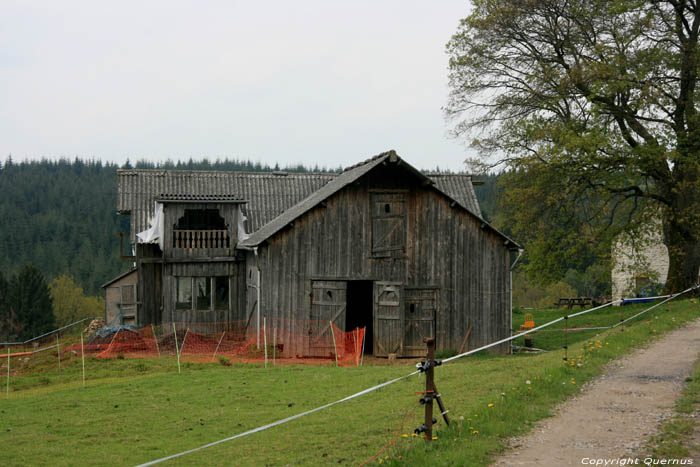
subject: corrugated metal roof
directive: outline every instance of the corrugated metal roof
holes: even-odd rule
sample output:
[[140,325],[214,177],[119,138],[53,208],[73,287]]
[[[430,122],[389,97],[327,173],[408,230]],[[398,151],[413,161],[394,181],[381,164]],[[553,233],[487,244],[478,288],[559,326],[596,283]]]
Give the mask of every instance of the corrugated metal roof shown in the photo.
[[483,220],[470,175],[458,174],[435,174],[425,175],[403,160],[393,151],[388,151],[349,167],[339,174],[325,173],[243,172],[126,169],[118,171],[118,212],[131,214],[131,239],[133,243],[135,234],[148,228],[148,219],[153,216],[155,200],[163,196],[178,197],[184,200],[248,200],[245,208],[248,219],[247,229],[252,235],[238,246],[246,247],[258,245],[298,217],[350,183],[358,179],[389,158],[432,185],[436,190],[453,200],[506,240],[516,244]]
[[470,175],[458,174],[426,174],[434,182],[434,186],[443,192],[447,194],[456,201],[473,213],[482,218],[482,216],[476,194],[472,184],[472,180]]
[[204,171],[159,170],[124,169],[118,171],[118,203],[117,208],[120,213],[127,213],[131,215],[131,239],[133,243],[135,234],[148,228],[148,219],[153,216],[155,200],[162,194],[225,196],[237,196],[248,201],[245,208],[248,219],[248,230],[255,231],[287,209],[293,206],[334,178],[336,174],[298,173],[275,174],[271,173]]

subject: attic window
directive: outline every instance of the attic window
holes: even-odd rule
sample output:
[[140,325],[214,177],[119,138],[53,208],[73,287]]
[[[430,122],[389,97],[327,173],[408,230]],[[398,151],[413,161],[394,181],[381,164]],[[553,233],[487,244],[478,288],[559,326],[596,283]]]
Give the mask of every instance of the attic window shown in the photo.
[[374,193],[371,198],[371,257],[404,257],[406,253],[406,202],[404,193]]

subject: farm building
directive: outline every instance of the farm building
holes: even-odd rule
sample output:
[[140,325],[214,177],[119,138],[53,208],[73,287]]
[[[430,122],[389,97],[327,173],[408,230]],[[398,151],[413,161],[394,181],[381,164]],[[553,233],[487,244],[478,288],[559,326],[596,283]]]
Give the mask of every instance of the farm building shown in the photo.
[[342,330],[367,327],[365,353],[405,356],[424,355],[423,337],[435,337],[438,349],[460,349],[469,330],[468,349],[510,336],[510,265],[519,246],[482,219],[470,175],[425,175],[390,151],[334,174],[269,172],[265,173],[150,170],[120,170],[118,174],[118,212],[130,216],[132,246],[138,275],[137,320],[139,324],[229,322],[243,322],[248,329],[260,329],[261,319],[310,322],[309,335],[329,332],[329,320]]
[[105,291],[105,323],[113,325],[132,325],[136,324],[136,311],[137,297],[136,293],[137,271],[135,268],[114,278],[102,286]]

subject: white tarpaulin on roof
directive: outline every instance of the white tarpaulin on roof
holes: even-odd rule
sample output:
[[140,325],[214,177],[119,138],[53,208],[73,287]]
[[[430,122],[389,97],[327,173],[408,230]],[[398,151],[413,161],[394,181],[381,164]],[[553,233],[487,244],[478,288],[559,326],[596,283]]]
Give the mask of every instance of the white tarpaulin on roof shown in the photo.
[[164,225],[163,204],[156,202],[155,205],[155,214],[149,221],[150,228],[137,234],[138,239],[143,243],[158,243],[162,251],[165,243],[163,241]]
[[247,220],[247,216],[243,212],[241,205],[238,205],[238,212],[239,213],[238,220],[238,224],[237,229],[238,241],[242,241],[246,239],[250,236],[246,231],[245,227],[245,223]]

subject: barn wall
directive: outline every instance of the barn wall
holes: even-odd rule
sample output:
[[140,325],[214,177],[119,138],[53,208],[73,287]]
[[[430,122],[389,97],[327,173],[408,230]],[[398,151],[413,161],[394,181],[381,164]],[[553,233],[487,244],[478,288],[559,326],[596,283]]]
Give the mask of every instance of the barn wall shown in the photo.
[[136,244],[136,256],[138,273],[137,290],[137,323],[141,325],[153,324],[156,325],[160,324],[162,301],[162,265],[159,260],[163,256],[158,244]]
[[[443,349],[459,349],[469,325],[473,325],[468,348],[472,348],[509,336],[509,256],[502,237],[481,228],[482,222],[459,207],[451,207],[451,201],[431,188],[407,181],[415,178],[396,176],[401,173],[378,170],[329,198],[323,206],[318,206],[294,221],[294,225],[272,237],[258,249],[258,257],[248,254],[249,268],[257,262],[261,271],[261,315],[276,318],[310,319],[311,279],[358,279],[402,282],[405,288],[433,286],[439,289],[439,308],[437,318],[437,347]],[[371,191],[407,190],[407,249],[404,257],[373,258],[371,253],[370,200]],[[248,309],[253,307],[252,288],[248,288]]]
[[[229,262],[169,263],[164,264],[163,287],[164,304],[162,318],[162,322],[199,323],[220,323],[244,320],[245,292],[245,279],[243,275],[244,263],[236,261]],[[176,310],[176,278],[179,276],[200,277],[227,276],[229,280],[229,303],[230,307],[228,311],[188,311]]]

